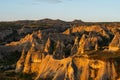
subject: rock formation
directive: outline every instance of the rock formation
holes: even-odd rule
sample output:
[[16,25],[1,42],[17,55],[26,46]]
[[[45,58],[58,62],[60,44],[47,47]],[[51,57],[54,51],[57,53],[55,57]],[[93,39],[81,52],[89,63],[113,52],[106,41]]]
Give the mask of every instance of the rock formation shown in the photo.
[[22,72],[24,67],[24,64],[26,56],[25,49],[24,51],[23,49],[22,54],[19,60],[16,65],[17,65],[16,70],[14,71],[18,72]]
[[51,40],[50,39],[49,37],[47,41],[48,42],[46,42],[44,50],[46,53],[50,53],[51,55],[52,51],[52,46],[51,45],[53,44]]
[[[117,48],[118,51],[119,47],[119,32],[117,33],[116,34],[113,39],[112,38],[111,35],[114,35],[108,28],[99,26],[83,26],[81,27],[74,27],[70,29],[67,30],[70,32],[63,32],[62,34],[56,33],[51,33],[45,38],[40,36],[40,38],[39,39],[38,35],[43,33],[36,34],[32,34],[33,38],[28,39],[27,37],[27,42],[28,41],[30,41],[32,46],[28,51],[26,54],[24,51],[24,49],[21,57],[17,63],[16,72],[33,73],[33,72],[37,74],[37,75],[34,80],[45,79],[62,80],[91,80],[89,79],[96,80],[116,80],[118,77],[118,73],[115,68],[119,66],[115,64],[118,63],[113,57],[112,61],[107,59],[97,58],[96,59],[92,58],[91,57],[92,54],[96,55],[100,55],[102,53],[97,53],[98,50],[99,52],[99,48],[104,49],[103,47],[107,45],[110,43],[109,48],[108,52],[110,55],[109,50],[113,50],[113,47]],[[74,33],[76,34],[77,31],[77,34],[78,35],[73,36],[73,32]],[[43,46],[43,48],[37,47],[41,45]],[[96,51],[95,53],[91,53],[90,51]],[[102,43],[106,41],[109,41],[106,43]],[[26,39],[21,40],[24,41],[26,40]],[[112,39],[112,40],[111,44],[110,41]],[[69,56],[65,56],[68,55],[69,53]],[[84,32],[82,31],[83,29],[84,31]],[[71,36],[71,40],[70,38]],[[73,38],[74,36],[74,40]],[[69,44],[69,48],[68,46]]]
[[74,41],[74,44],[72,48],[71,49],[71,55],[73,55],[77,53],[78,51],[79,44],[78,37],[76,37]]
[[[18,52],[22,55],[17,57],[20,59],[13,65],[17,64],[16,65],[15,73],[19,73],[34,74],[33,76],[33,80],[119,80],[120,78],[120,68],[119,70],[120,64],[120,59],[119,61],[120,55],[120,31],[119,24],[117,23],[90,23],[82,22],[77,20],[72,22],[65,22],[60,20],[56,20],[44,19],[45,20],[33,21],[27,21],[19,22],[19,21],[15,24],[20,24],[23,26],[15,29],[10,27],[9,30],[3,29],[3,30],[0,34],[1,35],[0,40],[2,43],[0,46],[0,62],[1,64],[3,60],[10,60],[11,55],[9,55],[14,53],[14,54]],[[17,60],[16,55],[12,56]],[[19,37],[14,37],[14,36],[18,36]],[[12,34],[17,33],[14,35]],[[37,25],[32,25],[35,24]],[[5,39],[5,44],[4,42]]]
[[120,32],[116,33],[112,41],[109,46],[109,50],[116,51],[120,49],[120,33],[118,33]]
[[[115,67],[117,67],[114,62],[105,61],[99,60],[90,59],[86,57],[83,57],[79,58],[75,57],[71,58],[71,57],[60,60],[53,59],[53,57],[49,55],[48,55],[36,66],[34,65],[35,67],[35,68],[31,68],[34,66],[26,66],[28,67],[25,69],[29,69],[29,67],[31,67],[30,71],[34,71],[37,73],[37,78],[36,76],[35,80],[44,79],[50,78],[48,79],[52,80],[50,79],[57,80],[61,80],[59,79],[66,80],[87,80],[91,79],[96,80],[116,80],[118,75],[117,74]],[[36,67],[37,70],[36,71],[34,70]],[[29,72],[27,71],[29,70],[25,71],[25,72]],[[33,63],[32,63],[32,65],[35,64]],[[26,64],[28,65],[28,63]]]
[[56,46],[55,44],[55,49],[53,53],[53,57],[57,59],[60,59],[65,58],[65,54],[63,50],[65,47],[63,43],[64,42],[57,41]]

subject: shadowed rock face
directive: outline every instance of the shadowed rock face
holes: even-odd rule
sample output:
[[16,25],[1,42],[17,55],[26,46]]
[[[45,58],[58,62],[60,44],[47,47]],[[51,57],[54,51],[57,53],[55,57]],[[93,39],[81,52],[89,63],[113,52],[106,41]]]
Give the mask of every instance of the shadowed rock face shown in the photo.
[[55,47],[55,51],[53,53],[53,57],[57,59],[61,59],[65,57],[65,54],[63,50],[65,47],[63,43],[58,41],[57,42],[57,43]]
[[[113,27],[106,25],[93,25],[89,23],[87,23],[91,25],[85,25],[85,23],[80,21],[75,21],[71,23],[66,23],[62,21],[58,20],[56,21],[58,22],[54,22],[48,19],[44,19],[46,20],[42,20],[35,22],[30,22],[26,23],[28,26],[28,23],[38,23],[38,22],[46,24],[44,28],[33,28],[25,27],[25,23],[21,23],[24,24],[24,27],[17,29],[17,35],[27,35],[17,41],[13,41],[4,45],[0,46],[0,59],[1,61],[4,57],[5,56],[9,56],[6,54],[11,53],[17,51],[21,53],[21,56],[17,62],[15,72],[18,73],[20,72],[29,74],[33,73],[37,74],[32,78],[35,80],[41,80],[39,79],[47,80],[45,79],[54,80],[118,80],[120,77],[120,68],[119,70],[120,64],[120,59],[119,61],[120,55],[120,50],[119,52],[120,44],[120,30],[118,26],[114,27]],[[3,41],[8,34],[8,36],[14,33],[11,28],[10,30],[9,28],[10,32],[5,35],[1,35]],[[3,32],[1,33],[6,33],[7,31]],[[77,24],[73,26],[72,27],[73,24]],[[68,25],[68,24],[72,26],[68,26]],[[82,23],[82,25],[79,24]]]

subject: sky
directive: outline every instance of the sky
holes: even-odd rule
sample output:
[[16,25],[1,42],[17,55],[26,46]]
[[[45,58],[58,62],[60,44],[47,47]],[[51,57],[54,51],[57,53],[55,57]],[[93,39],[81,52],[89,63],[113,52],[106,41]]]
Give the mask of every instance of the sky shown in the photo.
[[120,21],[120,0],[0,0],[0,21],[7,21],[24,20],[38,20],[46,18],[55,19],[60,19],[66,21],[72,21],[76,19],[81,20],[87,22],[107,22]]

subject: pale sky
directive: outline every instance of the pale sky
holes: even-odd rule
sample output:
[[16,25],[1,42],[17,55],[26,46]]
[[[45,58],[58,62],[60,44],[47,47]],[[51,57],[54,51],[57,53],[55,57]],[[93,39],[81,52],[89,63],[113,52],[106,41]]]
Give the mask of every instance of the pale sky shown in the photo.
[[71,21],[75,19],[79,19],[85,21],[94,21],[98,22],[105,21],[103,22],[114,21],[120,21],[120,0],[0,0],[0,21],[6,21],[23,20],[37,20],[45,18],[58,19],[64,20],[67,21]]

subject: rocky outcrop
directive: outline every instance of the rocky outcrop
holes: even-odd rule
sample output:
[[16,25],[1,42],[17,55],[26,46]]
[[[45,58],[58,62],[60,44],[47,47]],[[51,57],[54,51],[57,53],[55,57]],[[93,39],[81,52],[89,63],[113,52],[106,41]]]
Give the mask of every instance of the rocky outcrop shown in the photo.
[[82,36],[80,41],[79,44],[79,50],[77,50],[81,52],[78,52],[78,53],[82,52],[80,53],[84,53],[84,51],[97,50],[98,48],[98,43],[102,42],[102,38],[99,36],[87,35],[83,34],[83,36]]
[[[77,75],[82,79],[87,80],[91,79],[96,80],[108,80],[106,79],[111,80],[115,80],[117,76],[116,74],[116,70],[115,72],[112,68],[115,68],[114,63],[106,62],[107,61],[95,60],[91,60],[84,58],[79,58],[81,59],[77,59],[75,63],[77,66],[78,67],[80,68],[78,70],[80,75]],[[84,60],[84,62],[80,61],[83,60]],[[81,74],[80,72],[81,70]]]
[[[41,40],[42,36],[40,31],[37,32],[33,32],[32,34],[28,34],[25,38],[23,38],[19,41],[9,43],[5,45],[0,46],[0,53],[8,53],[18,51],[18,52],[22,52],[23,48],[24,50],[24,47],[27,52],[31,47],[33,42],[35,44],[36,48],[43,49],[43,44]],[[26,46],[26,47],[25,48],[25,46]]]
[[45,42],[44,52],[51,54],[52,54],[52,50],[53,52],[52,47],[53,43],[52,42],[49,37],[46,43]]
[[8,44],[5,45],[8,46],[13,46],[20,45],[27,42],[31,42],[32,44],[33,39],[38,38],[39,40],[39,36],[38,35],[42,34],[38,32],[34,32],[31,34],[29,34],[24,37],[26,38],[22,38],[20,41],[14,42],[12,42]]
[[120,33],[118,33],[120,32],[116,33],[112,41],[109,46],[109,50],[116,51],[120,49]]
[[74,41],[74,44],[72,48],[71,49],[71,55],[73,55],[77,53],[78,52],[79,42],[78,37],[76,37]]
[[65,48],[65,44],[64,46],[63,42],[57,41],[56,46],[55,44],[55,49],[53,53],[53,57],[57,59],[61,59],[65,58],[65,54],[63,49]]
[[67,35],[71,34],[71,29],[70,28],[65,31],[62,33]]
[[[40,66],[42,67],[38,69],[40,69],[38,73],[38,75],[36,79],[37,80],[39,80],[41,77],[43,79],[48,78],[47,76],[49,76],[49,78],[53,79],[55,80],[59,80],[60,79],[64,80],[65,76],[66,69],[69,64],[69,63],[71,60],[71,58],[69,58],[61,60],[57,60],[52,58],[52,56],[46,56],[46,58],[41,62]],[[53,63],[55,64],[52,64]]]
[[18,72],[22,72],[24,67],[24,64],[26,56],[25,49],[24,51],[23,49],[22,54],[20,58],[16,64],[17,66],[16,65],[16,70],[14,71]]
[[34,51],[35,53],[35,47],[33,45],[30,50],[28,52],[25,59],[23,72],[28,73],[32,72],[31,71],[31,68],[32,58],[31,58]]
[[[93,60],[95,59],[90,59],[87,57],[81,56],[80,58],[75,56],[76,57],[70,57],[63,59],[59,60],[55,59],[50,55],[47,55],[40,63],[38,62],[37,64],[33,63],[27,67],[25,68],[28,69],[30,68],[31,72],[36,72],[37,74],[37,75],[35,79],[36,80],[43,79],[58,80],[62,79],[63,80],[90,80],[88,79],[97,80],[116,80],[118,79],[118,75],[116,69],[117,65],[114,65],[117,63],[113,61],[114,62],[108,61],[104,61],[97,59]],[[26,72],[29,70],[24,70],[24,72]]]

